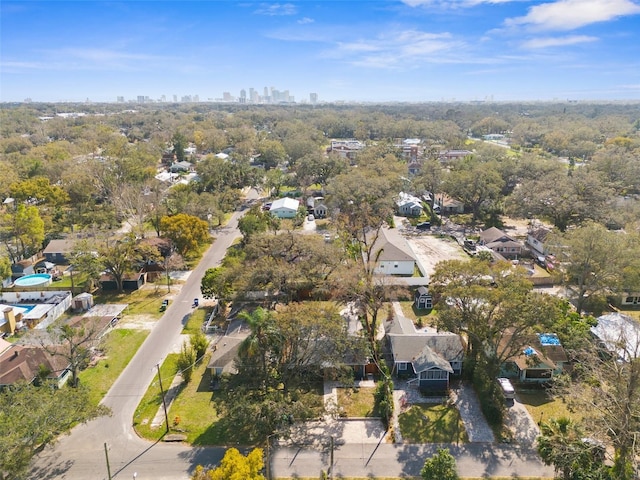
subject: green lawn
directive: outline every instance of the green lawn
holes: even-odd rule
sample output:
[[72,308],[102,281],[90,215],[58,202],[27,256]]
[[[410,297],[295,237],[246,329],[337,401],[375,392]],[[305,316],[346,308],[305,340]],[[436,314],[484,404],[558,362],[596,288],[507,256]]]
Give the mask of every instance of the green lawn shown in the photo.
[[544,390],[537,391],[533,390],[524,392],[518,391],[517,394],[518,399],[523,403],[531,415],[535,422],[540,422],[552,418],[567,417],[579,422],[582,417],[578,412],[573,412],[569,409],[569,405],[561,398],[553,398],[547,395]]
[[[153,380],[139,404],[134,415],[133,425],[138,434],[144,438],[152,440],[158,440],[163,436],[166,430],[165,424],[161,428],[151,429],[151,423],[156,414],[162,406],[162,400],[159,377],[156,373]],[[176,366],[177,354],[169,354],[159,369],[162,380],[162,386],[165,391],[169,388],[176,373]],[[174,418],[169,410],[169,426],[172,427]]]
[[413,300],[403,300],[399,301],[404,316],[413,320],[414,324],[420,329],[420,325],[425,326],[434,326],[437,318],[437,312],[435,309],[429,310],[419,310],[415,308]]
[[161,317],[160,307],[163,299],[167,298],[168,293],[166,285],[162,285],[160,278],[157,284],[147,284],[141,289],[128,293],[102,293],[94,295],[94,302],[96,305],[103,304],[129,304],[123,313],[126,315],[150,315],[158,319]]
[[380,415],[374,409],[374,398],[375,388],[371,387],[364,387],[360,388],[337,388],[337,400],[341,415],[348,417],[375,417]]
[[103,348],[106,356],[97,363],[94,367],[90,367],[79,373],[80,382],[89,386],[91,393],[91,398],[94,403],[98,404],[106,394],[117,378],[127,365],[135,353],[144,341],[149,333],[148,331],[139,331],[123,329],[114,329],[107,336]]
[[455,407],[442,404],[414,404],[405,412],[400,414],[399,419],[400,430],[403,438],[407,443],[446,443],[467,442],[468,438],[462,420],[458,411]]
[[199,307],[194,310],[186,324],[183,328],[182,334],[189,335],[201,331],[203,325],[206,320],[210,314],[212,310],[211,308],[203,307]]

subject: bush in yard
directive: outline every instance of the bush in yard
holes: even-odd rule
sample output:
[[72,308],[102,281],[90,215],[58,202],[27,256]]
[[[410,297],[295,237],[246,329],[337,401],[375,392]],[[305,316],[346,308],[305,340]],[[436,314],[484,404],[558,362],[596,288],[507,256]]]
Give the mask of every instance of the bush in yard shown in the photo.
[[205,354],[207,349],[209,345],[209,341],[204,333],[199,331],[190,335],[190,342],[192,347],[195,351],[196,357],[199,362]]
[[177,373],[181,373],[183,378],[186,383],[190,382],[197,357],[196,355],[196,351],[193,346],[189,344],[185,341],[182,346],[181,351],[177,359],[176,364]]
[[421,477],[425,480],[458,480],[459,478],[457,472],[455,459],[448,450],[440,448],[434,456],[426,460],[421,471]]
[[375,408],[378,411],[382,418],[383,423],[386,429],[389,428],[394,409],[393,394],[393,383],[388,368],[382,360],[380,363],[380,371],[382,375],[382,379],[378,383],[374,394]]

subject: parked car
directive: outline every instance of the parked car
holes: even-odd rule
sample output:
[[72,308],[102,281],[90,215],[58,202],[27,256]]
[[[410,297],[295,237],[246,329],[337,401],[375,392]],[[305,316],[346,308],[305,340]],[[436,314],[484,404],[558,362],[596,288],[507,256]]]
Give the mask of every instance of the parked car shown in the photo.
[[169,304],[169,300],[168,299],[164,299],[160,307],[160,311],[163,312],[166,310]]
[[307,218],[310,222],[315,220],[315,218],[313,214],[309,214]]
[[515,390],[509,379],[505,378],[497,378],[505,398],[506,399],[514,399],[515,397]]
[[416,225],[416,228],[420,230],[430,230],[431,227],[430,222],[421,222]]

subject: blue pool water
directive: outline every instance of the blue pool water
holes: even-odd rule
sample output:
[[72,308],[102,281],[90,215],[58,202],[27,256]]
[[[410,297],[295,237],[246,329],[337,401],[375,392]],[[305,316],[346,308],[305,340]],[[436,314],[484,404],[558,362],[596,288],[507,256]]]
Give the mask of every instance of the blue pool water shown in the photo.
[[15,280],[14,285],[17,286],[27,287],[44,285],[51,283],[52,275],[48,274],[33,274],[22,277]]

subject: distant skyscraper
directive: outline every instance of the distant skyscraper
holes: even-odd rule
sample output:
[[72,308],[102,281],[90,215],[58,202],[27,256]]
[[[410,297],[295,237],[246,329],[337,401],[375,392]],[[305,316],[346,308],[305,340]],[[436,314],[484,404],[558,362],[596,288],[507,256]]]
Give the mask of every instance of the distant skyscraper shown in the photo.
[[161,95],[160,100],[160,102],[165,103],[166,101],[166,97],[165,95]]
[[246,91],[243,89],[241,89],[240,92],[240,97],[239,99],[240,103],[246,103],[247,99],[246,95]]
[[178,99],[176,94],[174,94],[173,97],[173,102],[176,103],[177,103]]
[[137,103],[144,103],[145,101],[145,96],[142,95],[138,95],[137,98]]
[[117,98],[117,102],[120,103],[124,103],[125,99],[124,101],[124,96],[118,96]]
[[310,93],[309,96],[311,105],[312,104],[316,104],[318,99],[318,97],[317,93]]
[[199,95],[197,94],[193,96],[193,102],[197,102],[201,101],[199,99]]

